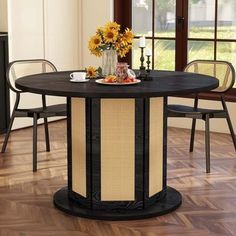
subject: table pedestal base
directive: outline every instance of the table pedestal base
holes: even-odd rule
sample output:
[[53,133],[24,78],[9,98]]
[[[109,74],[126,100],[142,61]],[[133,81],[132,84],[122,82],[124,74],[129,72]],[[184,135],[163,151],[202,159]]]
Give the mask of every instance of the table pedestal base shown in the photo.
[[68,190],[66,187],[61,189],[54,194],[54,205],[59,209],[69,214],[82,217],[94,219],[105,220],[134,220],[148,218],[163,215],[175,210],[180,206],[182,202],[182,198],[180,193],[176,190],[170,187],[167,188],[167,192],[165,197],[153,205],[146,209],[136,210],[123,210],[116,211],[94,210],[86,208],[80,205],[79,203],[69,199],[68,194]]

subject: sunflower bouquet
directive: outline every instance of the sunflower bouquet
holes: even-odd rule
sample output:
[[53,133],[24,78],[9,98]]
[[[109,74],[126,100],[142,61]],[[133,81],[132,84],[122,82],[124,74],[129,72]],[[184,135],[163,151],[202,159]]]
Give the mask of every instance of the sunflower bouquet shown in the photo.
[[98,28],[95,35],[90,38],[89,42],[88,47],[91,53],[99,57],[102,56],[102,51],[111,49],[116,50],[117,54],[121,57],[125,57],[125,56],[129,51],[132,47],[133,38],[134,36],[132,32],[129,28],[127,28],[123,31],[121,31],[121,26],[115,22],[109,22],[103,27]]

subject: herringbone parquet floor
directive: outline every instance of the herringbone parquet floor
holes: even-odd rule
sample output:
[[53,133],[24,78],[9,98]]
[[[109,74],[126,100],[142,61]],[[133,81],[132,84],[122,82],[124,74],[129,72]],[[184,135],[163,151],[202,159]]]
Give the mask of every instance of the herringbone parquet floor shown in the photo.
[[[211,174],[205,174],[204,139],[204,135],[201,131],[197,133],[195,151],[192,155],[188,153],[189,130],[169,128],[168,169],[168,184],[181,192],[183,197],[183,205],[173,213],[163,216],[146,220],[119,222],[98,221],[79,218],[67,215],[54,208],[52,201],[53,193],[66,184],[66,132],[65,121],[50,123],[51,150],[50,154],[45,152],[43,129],[39,127],[39,136],[38,173],[32,173],[32,137],[30,128],[13,132],[9,144],[6,154],[0,156],[0,236],[84,236],[146,236],[169,235],[205,236],[220,235],[236,235],[236,155],[229,135],[211,133],[211,153],[212,161]],[[0,136],[0,146],[4,137]]]

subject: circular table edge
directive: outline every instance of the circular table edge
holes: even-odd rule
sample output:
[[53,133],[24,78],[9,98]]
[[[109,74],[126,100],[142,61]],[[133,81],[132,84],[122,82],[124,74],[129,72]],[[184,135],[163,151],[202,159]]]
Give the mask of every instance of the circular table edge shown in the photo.
[[[27,92],[39,94],[55,96],[70,97],[93,98],[139,98],[154,97],[175,96],[188,95],[186,94],[197,93],[207,91],[217,88],[219,83],[217,79],[211,76],[199,74],[196,75],[205,76],[209,78],[215,79],[214,83],[208,84],[208,85],[191,88],[183,88],[180,90],[157,91],[140,92],[139,90],[135,91],[129,91],[129,93],[124,93],[122,89],[119,88],[119,91],[102,92],[96,92],[96,93],[84,91],[65,91],[51,90],[45,87],[43,88],[37,88],[24,85],[20,84],[21,79],[25,79],[31,76],[40,76],[43,74],[36,74],[22,77],[16,80],[16,87],[24,92]],[[67,71],[55,72],[58,73],[70,73]],[[56,74],[54,73],[45,73],[47,76],[51,74]],[[141,81],[145,83],[149,83],[151,82],[145,81]],[[186,72],[176,72],[181,73],[186,74]],[[163,71],[168,72],[172,73],[172,71]],[[137,85],[130,85],[131,87]],[[194,74],[196,73],[187,73],[190,74]],[[100,86],[105,86],[103,85],[97,85]]]

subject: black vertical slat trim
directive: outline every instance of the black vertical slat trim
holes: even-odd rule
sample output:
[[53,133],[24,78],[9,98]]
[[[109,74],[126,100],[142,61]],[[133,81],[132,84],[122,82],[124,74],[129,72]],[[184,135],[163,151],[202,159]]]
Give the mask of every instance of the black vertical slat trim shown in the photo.
[[[91,152],[92,154],[91,145],[92,147],[91,140],[91,103],[91,99],[87,98],[86,97],[85,104],[85,113],[86,117],[85,118],[86,124],[85,128],[86,126],[86,197],[90,202],[92,205],[92,198],[91,175]],[[92,207],[92,206],[93,205],[89,206]]]
[[144,101],[144,132],[143,136],[144,138],[143,149],[144,153],[143,154],[144,158],[143,163],[143,174],[144,172],[143,187],[144,191],[143,192],[143,205],[144,209],[147,205],[147,204],[149,197],[149,130],[150,112],[150,98],[145,98]]
[[[6,116],[5,114],[6,120],[6,130],[9,125],[10,119],[10,94],[8,85],[5,79],[5,96],[6,102],[5,100],[6,112]],[[6,75],[6,73],[9,63],[9,58],[8,41],[8,36],[6,36],[5,45],[5,55],[4,60],[5,58],[4,65],[5,68],[4,75]]]
[[144,158],[143,151],[144,153],[143,147],[144,143],[143,136],[144,131],[143,128],[144,116],[143,118],[144,104],[144,100],[139,98],[140,99],[135,99],[135,201],[139,203],[140,203],[141,207],[143,207],[143,194],[144,190],[143,186],[143,164]]
[[167,97],[163,97],[163,188],[164,190],[167,186]]
[[71,130],[72,132],[71,117],[71,98],[69,97],[67,97],[67,155],[68,177],[68,188],[69,192],[72,191],[72,136],[71,138],[72,133]]
[[101,100],[99,99],[92,99],[91,108],[91,118],[92,128],[91,135],[92,133],[91,142],[91,151],[92,149],[91,158],[91,170],[90,170],[92,174],[91,179],[92,204],[92,208],[95,209],[97,205],[98,207],[101,200],[101,116],[100,118]]
[[9,62],[8,55],[8,35],[4,35],[0,36],[0,113],[1,111],[0,120],[0,133],[4,133],[6,132],[9,125],[10,117],[10,106],[9,93],[9,89],[6,78],[6,73]]

